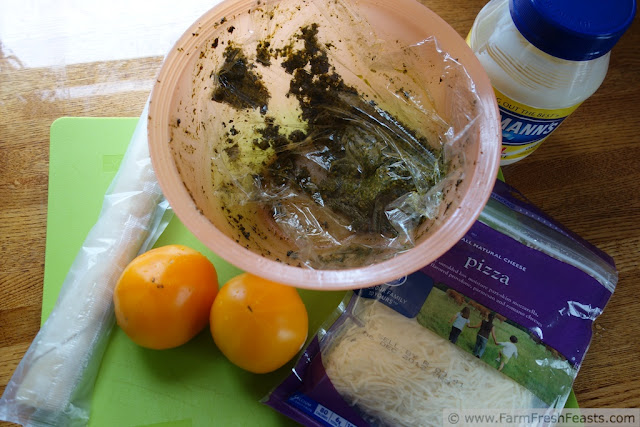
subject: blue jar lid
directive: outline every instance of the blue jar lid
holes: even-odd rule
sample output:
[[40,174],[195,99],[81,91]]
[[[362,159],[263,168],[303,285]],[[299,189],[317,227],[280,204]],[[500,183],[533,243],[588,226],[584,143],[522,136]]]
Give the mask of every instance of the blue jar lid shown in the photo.
[[553,56],[567,60],[580,61],[595,59],[609,52],[632,23],[636,9],[636,0],[509,0],[509,6],[512,19],[520,32],[532,45]]

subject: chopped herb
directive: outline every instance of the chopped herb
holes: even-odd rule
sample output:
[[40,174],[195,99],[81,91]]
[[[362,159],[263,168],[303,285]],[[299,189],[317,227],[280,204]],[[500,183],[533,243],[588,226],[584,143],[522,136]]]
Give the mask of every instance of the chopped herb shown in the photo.
[[267,105],[270,95],[268,91],[262,82],[260,76],[254,71],[255,65],[249,63],[247,59],[240,49],[229,44],[225,50],[224,54],[225,62],[214,76],[218,86],[213,94],[212,99],[217,102],[223,102],[228,104],[237,109],[251,108],[258,109],[262,112],[266,113],[267,109]]
[[[390,222],[385,211],[389,204],[408,194],[423,191],[438,182],[445,170],[442,154],[433,150],[426,139],[358,93],[357,89],[347,84],[331,64],[327,51],[333,45],[320,43],[318,39],[319,28],[316,23],[301,28],[289,45],[275,51],[268,40],[259,41],[256,50],[256,62],[264,66],[273,66],[272,58],[282,58],[281,66],[291,77],[287,95],[297,100],[301,110],[300,118],[307,126],[303,129],[285,131],[280,127],[272,116],[266,114],[270,96],[259,75],[240,48],[230,43],[224,53],[225,62],[213,77],[219,82],[212,100],[226,103],[238,109],[255,108],[263,114],[263,124],[258,126],[252,143],[255,150],[272,150],[275,154],[254,175],[254,181],[262,188],[273,190],[287,186],[309,196],[311,200],[348,220],[352,231],[394,237],[398,232]],[[352,251],[348,248],[326,255],[325,261],[333,263],[359,257],[375,256],[376,249],[361,247]],[[224,150],[232,161],[239,156],[238,144]],[[248,240],[250,235],[241,224],[238,230]],[[274,215],[278,210],[276,201],[274,205],[266,207]],[[286,257],[295,258],[299,255],[290,249]],[[326,230],[330,225],[325,221],[320,225]],[[238,132],[231,128],[230,135],[235,136]]]

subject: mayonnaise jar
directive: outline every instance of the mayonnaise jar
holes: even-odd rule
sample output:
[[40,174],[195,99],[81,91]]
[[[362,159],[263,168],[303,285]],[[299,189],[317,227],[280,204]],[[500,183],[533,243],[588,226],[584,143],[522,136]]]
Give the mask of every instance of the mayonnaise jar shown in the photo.
[[503,144],[501,166],[511,164],[531,154],[579,105],[596,91],[606,77],[611,49],[631,23],[636,9],[635,0],[618,0],[610,2],[599,0],[491,0],[478,14],[466,40],[487,72],[494,87],[501,115]]

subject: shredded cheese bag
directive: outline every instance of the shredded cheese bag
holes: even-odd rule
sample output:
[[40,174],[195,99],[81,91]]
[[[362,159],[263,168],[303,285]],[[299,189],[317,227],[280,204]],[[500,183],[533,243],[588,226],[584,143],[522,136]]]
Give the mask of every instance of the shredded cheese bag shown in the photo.
[[305,350],[289,377],[267,396],[265,403],[306,426],[448,426],[444,414],[462,411],[495,411],[499,413],[533,410],[542,415],[556,413],[564,407],[591,340],[593,324],[612,295],[617,279],[616,267],[608,256],[557,223],[522,198],[515,190],[503,183],[497,182],[490,201],[480,217],[463,238],[443,256],[420,270],[395,282],[355,291],[347,296]]
[[373,301],[362,301],[355,319],[347,319],[323,357],[326,373],[336,389],[350,405],[357,406],[370,417],[390,426],[442,425],[442,411],[447,408],[465,409],[474,408],[527,408],[543,406],[541,402],[526,388],[477,359],[421,325],[415,320],[403,316],[383,304]]

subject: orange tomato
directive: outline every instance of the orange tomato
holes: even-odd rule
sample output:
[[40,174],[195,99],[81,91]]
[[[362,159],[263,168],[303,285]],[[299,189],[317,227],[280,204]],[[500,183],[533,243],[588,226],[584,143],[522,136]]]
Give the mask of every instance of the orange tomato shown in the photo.
[[217,274],[213,265],[204,255],[193,249],[180,245],[168,245],[151,250],[138,256],[125,268],[115,287],[113,297],[117,322],[124,332],[138,345],[153,349],[165,349],[179,346],[190,340],[207,325],[210,310],[218,290]]
[[266,373],[276,370],[291,360],[302,347],[306,339],[308,330],[308,316],[305,306],[295,288],[270,281],[247,273],[244,273],[229,280],[221,289],[211,309],[210,322],[211,333],[218,348],[230,361],[241,368],[254,373]]

